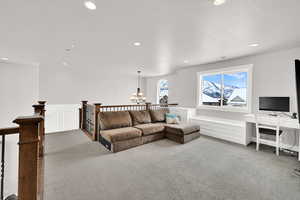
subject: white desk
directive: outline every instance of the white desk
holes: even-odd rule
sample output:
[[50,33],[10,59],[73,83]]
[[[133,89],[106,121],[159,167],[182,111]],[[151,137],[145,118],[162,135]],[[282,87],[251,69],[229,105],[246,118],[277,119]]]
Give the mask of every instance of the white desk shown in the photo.
[[[298,160],[300,161],[300,135],[299,129],[300,131],[300,125],[298,119],[293,119],[289,117],[285,117],[280,116],[280,127],[285,128],[292,129],[296,129],[299,136],[299,146],[298,150],[299,154]],[[270,121],[270,125],[272,125],[272,121],[273,123],[275,117],[266,114],[264,115],[260,115],[260,118],[264,118],[264,123]],[[256,122],[254,114],[248,114],[246,115],[245,116],[245,120],[246,122],[251,124]],[[248,133],[247,134],[247,135],[252,134],[252,130],[251,128],[247,128]]]

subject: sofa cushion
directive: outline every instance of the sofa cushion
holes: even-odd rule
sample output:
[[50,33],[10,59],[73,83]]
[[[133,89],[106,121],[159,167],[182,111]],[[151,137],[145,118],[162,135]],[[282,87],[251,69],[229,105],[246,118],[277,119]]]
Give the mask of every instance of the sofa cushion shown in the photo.
[[163,109],[154,110],[150,110],[150,113],[152,122],[165,122],[166,120],[166,113],[169,113],[169,109],[167,108],[161,108]]
[[180,135],[185,135],[190,134],[195,132],[200,131],[200,127],[199,125],[191,124],[185,123],[187,124],[169,124],[165,125],[166,129],[166,132],[169,133]]
[[148,124],[142,124],[134,126],[135,128],[140,129],[143,133],[143,135],[150,135],[160,133],[163,131],[164,131],[165,127],[163,123],[150,123]]
[[113,129],[107,130],[101,130],[100,132],[101,136],[108,140],[108,141],[113,142],[122,141],[136,138],[142,136],[142,131],[136,128],[130,127],[126,127],[124,128]]
[[151,117],[149,111],[142,110],[144,111],[130,111],[130,114],[132,118],[133,125],[143,124],[147,123],[151,123]]
[[117,128],[128,127],[132,126],[132,120],[128,111],[120,111],[118,112],[99,112],[99,119],[100,129],[103,130],[113,129]]

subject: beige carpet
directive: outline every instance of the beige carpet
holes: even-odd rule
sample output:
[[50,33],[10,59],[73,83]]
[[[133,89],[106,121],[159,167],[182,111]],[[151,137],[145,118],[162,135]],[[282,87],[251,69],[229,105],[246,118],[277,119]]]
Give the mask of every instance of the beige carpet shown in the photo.
[[221,141],[206,137],[202,137],[190,143],[183,145],[177,144],[166,139],[114,154],[110,153],[98,143],[92,142],[78,130],[47,135],[46,140],[46,147],[45,200],[83,200],[87,199],[120,200],[220,200],[300,200],[300,178],[293,176],[291,171],[300,165],[296,158],[285,156],[276,157],[270,150],[256,152],[253,146],[246,147]]

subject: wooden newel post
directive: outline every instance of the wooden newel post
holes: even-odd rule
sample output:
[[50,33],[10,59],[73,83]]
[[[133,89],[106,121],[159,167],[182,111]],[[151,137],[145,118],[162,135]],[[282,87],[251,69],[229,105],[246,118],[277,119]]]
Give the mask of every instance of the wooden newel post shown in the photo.
[[18,189],[18,200],[38,200],[38,162],[39,158],[38,152],[39,152],[38,148],[39,138],[38,134],[39,130],[39,122],[43,121],[43,117],[38,115],[27,117],[19,117],[12,122],[19,124],[19,168]]
[[100,108],[102,104],[100,103],[96,103],[94,104],[95,108],[95,112],[94,131],[93,140],[96,141],[98,136],[98,125],[97,127],[98,123],[98,115],[100,111]]
[[150,110],[151,104],[150,102],[146,102],[146,110],[150,111],[148,110]]
[[[45,128],[44,119],[39,125],[39,135],[40,139],[39,146],[39,156],[42,157],[44,156],[44,149],[45,133]],[[36,115],[40,115],[44,117],[45,117],[45,103],[43,100],[42,104],[34,105],[33,104],[34,112]],[[39,103],[41,102],[40,100]]]
[[40,158],[39,163],[38,170],[38,199],[42,200],[44,195],[44,160],[45,146],[45,111],[46,113],[45,107],[46,101],[38,101],[39,105],[41,105],[40,109],[36,112],[36,111],[34,112],[38,114],[38,111],[40,114],[44,119],[40,122],[39,127],[40,140],[39,147],[39,154]]
[[89,101],[82,101],[82,105],[80,118],[79,122],[80,120],[80,127],[81,129],[85,129],[85,122],[86,118],[85,114],[86,110],[85,109],[88,102]]

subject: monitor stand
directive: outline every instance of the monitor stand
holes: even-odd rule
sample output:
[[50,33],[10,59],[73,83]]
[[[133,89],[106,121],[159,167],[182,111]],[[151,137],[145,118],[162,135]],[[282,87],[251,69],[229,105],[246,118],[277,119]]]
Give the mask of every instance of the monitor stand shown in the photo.
[[271,112],[273,113],[269,113],[268,115],[273,117],[277,117],[279,115],[275,112]]

